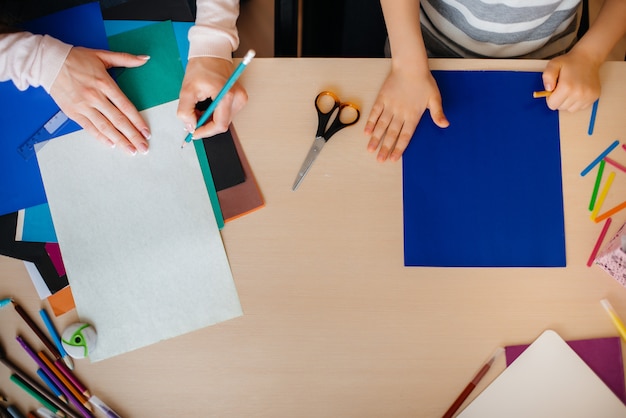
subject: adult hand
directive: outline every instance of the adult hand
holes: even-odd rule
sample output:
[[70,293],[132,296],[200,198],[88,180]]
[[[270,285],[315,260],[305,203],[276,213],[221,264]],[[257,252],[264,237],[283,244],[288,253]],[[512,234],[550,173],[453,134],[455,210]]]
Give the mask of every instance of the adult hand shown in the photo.
[[215,98],[226,83],[233,71],[232,63],[224,59],[212,57],[194,57],[189,60],[185,76],[182,84],[177,115],[183,122],[187,131],[193,133],[193,139],[209,137],[227,130],[235,114],[247,103],[248,97],[246,91],[239,83],[235,83],[218,105],[211,118],[202,126],[195,130],[200,113],[195,110],[196,104],[210,98]]
[[549,108],[554,110],[558,109],[573,112],[584,109],[592,105],[600,95],[601,85],[599,75],[599,69],[602,64],[596,62],[581,52],[577,53],[575,49],[568,53],[550,60],[542,76],[545,90],[553,92],[547,99],[547,104]]
[[51,88],[49,93],[66,115],[75,121],[98,140],[110,146],[117,146],[134,155],[138,151],[144,153],[148,151],[149,128],[134,106],[122,92],[106,70],[113,67],[137,67],[145,64],[149,57],[132,55],[124,53],[73,47]]
[[417,125],[425,110],[429,109],[433,123],[442,128],[448,127],[449,123],[443,112],[440,92],[430,71],[414,71],[401,68],[392,68],[381,88],[370,113],[364,131],[366,135],[371,136],[367,149],[372,153],[378,150],[377,160],[383,162],[389,159],[395,161],[399,160],[410,141]]

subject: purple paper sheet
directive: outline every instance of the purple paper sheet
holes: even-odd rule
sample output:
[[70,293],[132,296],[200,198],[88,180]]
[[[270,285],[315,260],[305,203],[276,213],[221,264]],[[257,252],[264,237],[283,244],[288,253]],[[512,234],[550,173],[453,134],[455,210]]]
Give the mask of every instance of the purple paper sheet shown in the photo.
[[[588,339],[583,340],[567,341],[567,343],[578,355],[619,398],[626,404],[626,390],[624,376],[623,360],[621,346],[621,341],[619,337],[610,337],[606,338]],[[529,345],[517,345],[515,346],[507,346],[505,350],[507,368]]]

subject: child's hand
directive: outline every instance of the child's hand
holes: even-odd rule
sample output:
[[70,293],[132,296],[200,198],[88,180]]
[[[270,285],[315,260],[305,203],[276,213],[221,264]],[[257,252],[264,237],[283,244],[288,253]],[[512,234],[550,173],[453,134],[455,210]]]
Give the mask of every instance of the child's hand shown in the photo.
[[391,70],[381,88],[368,118],[364,131],[366,135],[371,136],[368,146],[368,151],[373,153],[378,149],[377,160],[383,162],[389,159],[395,161],[399,160],[411,139],[417,125],[425,109],[429,109],[433,121],[438,127],[446,128],[449,124],[443,112],[440,92],[433,77],[429,71],[420,72],[410,71],[396,68]]
[[549,61],[543,75],[544,89],[553,92],[547,99],[547,104],[550,109],[574,112],[591,106],[600,95],[601,86],[599,76],[599,70],[601,63],[596,63],[584,54],[575,50]]

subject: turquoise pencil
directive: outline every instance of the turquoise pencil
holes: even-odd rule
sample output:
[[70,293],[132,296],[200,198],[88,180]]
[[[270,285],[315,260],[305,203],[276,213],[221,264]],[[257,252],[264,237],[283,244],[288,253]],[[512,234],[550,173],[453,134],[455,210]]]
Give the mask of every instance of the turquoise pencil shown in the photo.
[[8,305],[12,302],[12,298],[5,298],[0,300],[0,308],[2,308]]
[[39,313],[51,337],[63,360],[72,371],[74,367],[73,362],[65,350],[62,344],[60,337],[53,324],[46,310],[42,308]]
[[[253,50],[249,50],[236,68],[223,87],[204,113],[202,115],[198,121],[196,128],[197,129],[203,125],[213,113],[223,98],[232,87],[241,75],[244,70],[254,57],[256,52]],[[193,132],[190,132],[185,138],[180,148],[184,148],[185,144],[191,142],[193,138]]]

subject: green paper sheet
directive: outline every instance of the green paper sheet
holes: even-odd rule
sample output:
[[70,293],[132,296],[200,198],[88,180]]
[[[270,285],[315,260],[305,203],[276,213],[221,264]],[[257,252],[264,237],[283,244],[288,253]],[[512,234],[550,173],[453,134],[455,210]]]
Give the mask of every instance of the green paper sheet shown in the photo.
[[170,21],[165,21],[112,36],[108,38],[111,50],[139,55],[147,55],[151,57],[143,66],[125,69],[118,74],[117,81],[119,86],[140,111],[178,99],[181,85],[184,74],[172,25]]

